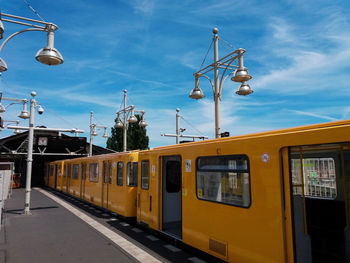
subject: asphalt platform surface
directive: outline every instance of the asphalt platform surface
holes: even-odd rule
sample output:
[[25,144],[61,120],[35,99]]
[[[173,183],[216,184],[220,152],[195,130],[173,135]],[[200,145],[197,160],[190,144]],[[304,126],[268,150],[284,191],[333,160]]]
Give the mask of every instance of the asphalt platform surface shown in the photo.
[[[31,215],[23,215],[24,199],[24,189],[14,189],[11,198],[6,201],[3,213],[3,221],[0,233],[0,263],[20,263],[25,262],[34,263],[47,262],[54,263],[63,262],[67,263],[72,262],[97,263],[140,262],[130,254],[81,219],[53,200],[37,190],[33,189],[31,193]],[[160,262],[190,262],[195,263],[216,262],[220,261],[196,250],[151,231],[141,228],[135,222],[126,222],[115,214],[104,211],[81,200],[67,196],[55,191],[50,191],[54,195],[95,220],[146,252]]]

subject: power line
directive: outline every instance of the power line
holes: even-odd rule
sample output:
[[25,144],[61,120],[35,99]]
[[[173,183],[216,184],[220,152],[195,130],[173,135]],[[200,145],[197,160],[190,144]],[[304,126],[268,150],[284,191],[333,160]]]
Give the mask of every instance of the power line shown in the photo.
[[30,7],[30,4],[25,0],[23,0],[25,3],[31,10],[32,11],[44,22],[46,22],[36,11],[31,5]]

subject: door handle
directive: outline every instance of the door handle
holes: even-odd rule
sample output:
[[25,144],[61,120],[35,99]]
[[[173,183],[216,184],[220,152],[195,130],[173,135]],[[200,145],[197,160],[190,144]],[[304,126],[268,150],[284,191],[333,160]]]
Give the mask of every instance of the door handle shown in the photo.
[[149,211],[152,211],[152,196],[150,194],[150,204]]

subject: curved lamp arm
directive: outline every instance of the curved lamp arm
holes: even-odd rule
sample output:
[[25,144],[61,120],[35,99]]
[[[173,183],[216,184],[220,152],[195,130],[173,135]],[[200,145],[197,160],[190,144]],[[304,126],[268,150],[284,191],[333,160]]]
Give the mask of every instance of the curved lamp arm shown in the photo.
[[31,28],[23,30],[22,30],[14,33],[4,40],[5,41],[1,44],[0,48],[0,52],[1,52],[3,48],[10,39],[19,34],[30,31],[45,31],[43,32],[47,31],[45,29],[35,28]]
[[215,92],[215,88],[213,83],[211,79],[207,76],[205,75],[199,74],[196,76],[200,77],[204,77],[209,80],[210,83],[212,87],[213,92]]

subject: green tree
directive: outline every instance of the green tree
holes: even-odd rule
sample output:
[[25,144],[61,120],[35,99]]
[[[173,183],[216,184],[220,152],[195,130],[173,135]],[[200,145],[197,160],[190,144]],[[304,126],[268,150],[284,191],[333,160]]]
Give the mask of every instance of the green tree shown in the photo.
[[[134,115],[137,117],[138,121],[135,123],[129,123],[128,129],[127,132],[127,150],[134,150],[138,149],[141,150],[148,149],[149,147],[149,138],[146,134],[146,128],[144,127],[140,127],[138,124],[142,117],[138,115]],[[107,140],[107,148],[114,150],[118,152],[122,152],[123,150],[123,129],[121,128],[116,128],[112,127],[111,130],[111,135]]]

